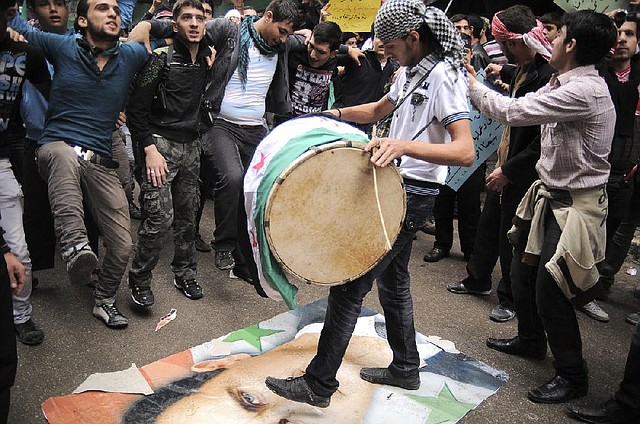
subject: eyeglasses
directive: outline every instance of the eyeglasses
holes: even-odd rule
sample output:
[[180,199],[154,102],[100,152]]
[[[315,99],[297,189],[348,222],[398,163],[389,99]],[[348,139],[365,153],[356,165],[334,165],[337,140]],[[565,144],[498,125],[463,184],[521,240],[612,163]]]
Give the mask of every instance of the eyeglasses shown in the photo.
[[613,16],[614,22],[618,28],[622,26],[625,22],[630,21],[640,22],[640,12],[636,11],[618,10]]

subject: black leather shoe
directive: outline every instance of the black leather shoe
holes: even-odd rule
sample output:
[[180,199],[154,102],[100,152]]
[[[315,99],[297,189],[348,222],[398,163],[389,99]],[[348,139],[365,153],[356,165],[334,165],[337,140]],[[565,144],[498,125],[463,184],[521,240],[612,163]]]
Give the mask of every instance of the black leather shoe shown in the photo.
[[393,376],[387,368],[362,368],[360,371],[360,378],[371,383],[399,387],[409,390],[415,390],[419,389],[421,381],[419,375],[412,377],[401,378]]
[[543,360],[546,356],[546,346],[542,347],[534,346],[526,342],[522,342],[518,335],[511,339],[501,339],[487,338],[486,345],[490,348],[503,353],[529,358]]
[[611,399],[601,405],[579,407],[575,405],[570,405],[567,407],[566,414],[571,418],[584,422],[598,424],[610,424],[623,423],[620,409],[617,403],[614,399]]
[[274,393],[284,398],[297,402],[306,403],[318,407],[325,408],[330,405],[330,397],[317,396],[311,389],[306,381],[301,375],[299,377],[283,379],[279,379],[272,377],[266,377],[265,382],[266,386]]
[[439,248],[435,247],[432,250],[426,254],[423,259],[426,262],[437,262],[444,258],[449,256],[449,252]]
[[576,398],[586,396],[588,391],[588,384],[577,384],[573,383],[561,376],[557,375],[548,382],[528,392],[528,398],[532,401],[538,403],[544,403],[548,404],[563,403]]
[[457,294],[466,294],[481,295],[486,296],[491,294],[491,289],[487,290],[479,290],[467,288],[464,283],[467,279],[462,281],[458,281],[447,284],[447,291]]

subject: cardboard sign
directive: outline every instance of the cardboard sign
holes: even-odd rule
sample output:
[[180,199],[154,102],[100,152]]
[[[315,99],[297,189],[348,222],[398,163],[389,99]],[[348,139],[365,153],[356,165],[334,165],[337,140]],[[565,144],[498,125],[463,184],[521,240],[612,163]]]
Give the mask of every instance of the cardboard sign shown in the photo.
[[629,0],[555,0],[555,4],[562,8],[566,12],[573,12],[579,10],[593,10],[598,12],[607,13],[617,9],[627,9],[629,6]]
[[376,15],[381,5],[381,0],[330,0],[330,5],[328,10],[330,14],[327,18],[327,20],[335,22],[338,24],[343,32],[370,32]]
[[[479,111],[470,105],[470,121],[471,133],[473,137],[476,151],[476,158],[472,166],[468,167],[453,166],[449,167],[446,185],[457,191],[460,187],[479,166],[490,156],[497,151],[502,135],[502,124],[495,120],[482,115]],[[484,83],[485,79],[485,75],[484,71],[479,71],[477,77],[478,83]]]

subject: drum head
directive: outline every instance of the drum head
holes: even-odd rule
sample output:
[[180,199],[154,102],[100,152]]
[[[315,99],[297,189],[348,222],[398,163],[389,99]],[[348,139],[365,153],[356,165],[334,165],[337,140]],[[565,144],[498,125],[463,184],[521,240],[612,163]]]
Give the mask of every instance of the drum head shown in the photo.
[[[358,142],[356,147],[347,147],[348,142],[338,142],[324,145],[301,156],[286,169],[271,190],[266,204],[265,230],[273,255],[288,272],[305,281],[325,285],[342,284],[363,275],[377,264],[389,249],[382,225],[374,187],[374,172],[369,153],[362,151],[363,144]],[[395,166],[375,169],[380,206],[391,246],[399,234],[406,209],[404,190],[401,177]]]

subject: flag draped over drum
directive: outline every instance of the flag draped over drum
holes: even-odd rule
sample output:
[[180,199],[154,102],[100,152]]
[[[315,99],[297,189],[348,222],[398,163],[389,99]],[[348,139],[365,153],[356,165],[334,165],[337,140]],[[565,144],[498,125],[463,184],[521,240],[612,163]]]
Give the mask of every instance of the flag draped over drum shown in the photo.
[[[404,194],[400,177],[395,167],[378,168],[376,173],[369,161],[370,154],[362,151],[362,146],[369,141],[363,132],[343,122],[321,116],[309,116],[288,121],[277,127],[260,143],[246,172],[244,187],[249,236],[262,288],[270,298],[283,299],[290,308],[295,308],[297,287],[291,283],[304,281],[330,285],[339,284],[357,277],[370,269],[388,250],[389,238],[393,241],[397,235],[404,215]],[[377,175],[391,182],[374,195],[374,181]],[[348,222],[354,216],[360,216],[365,220],[360,224]],[[380,217],[385,212],[389,225],[380,226]],[[371,227],[375,228],[373,235],[364,231]],[[381,206],[379,197],[385,199]],[[391,228],[388,236],[385,228]]]

